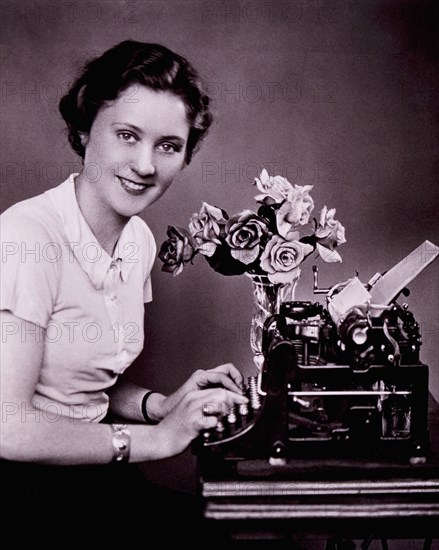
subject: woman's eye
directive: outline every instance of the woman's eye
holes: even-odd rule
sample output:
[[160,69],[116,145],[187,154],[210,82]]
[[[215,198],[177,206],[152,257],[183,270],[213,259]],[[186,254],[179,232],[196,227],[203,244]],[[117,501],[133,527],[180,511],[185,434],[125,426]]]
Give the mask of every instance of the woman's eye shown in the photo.
[[135,136],[133,134],[126,132],[119,132],[118,135],[122,140],[128,143],[134,143],[137,141]]
[[172,143],[163,143],[159,145],[159,147],[163,152],[169,153],[177,152],[181,149],[178,146]]

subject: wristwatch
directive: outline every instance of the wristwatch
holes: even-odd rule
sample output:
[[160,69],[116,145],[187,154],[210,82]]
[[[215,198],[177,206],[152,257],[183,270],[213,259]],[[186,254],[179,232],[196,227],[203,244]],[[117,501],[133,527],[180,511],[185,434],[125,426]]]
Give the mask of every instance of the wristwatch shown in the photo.
[[126,424],[111,424],[112,434],[113,456],[112,462],[128,462],[130,454],[130,444],[131,440],[130,436],[130,432]]

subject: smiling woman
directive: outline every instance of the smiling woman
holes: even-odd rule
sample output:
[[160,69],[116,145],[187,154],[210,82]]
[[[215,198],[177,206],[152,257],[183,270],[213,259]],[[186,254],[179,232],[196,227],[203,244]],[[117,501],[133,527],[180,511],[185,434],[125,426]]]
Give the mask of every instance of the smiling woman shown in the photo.
[[81,143],[85,146],[84,169],[76,180],[78,203],[82,212],[92,220],[91,228],[97,237],[109,229],[98,221],[105,215],[111,215],[114,221],[114,233],[110,235],[103,235],[104,242],[109,242],[110,247],[108,251],[111,255],[120,228],[124,225],[126,219],[141,212],[161,197],[171,184],[175,176],[184,167],[186,146],[190,130],[190,126],[183,101],[173,93],[166,91],[155,91],[143,85],[131,85],[114,100],[99,111],[88,133],[81,133]]
[[[67,124],[71,146],[84,159],[82,170],[51,190],[10,207],[0,216],[2,241],[6,244],[1,273],[1,317],[3,340],[1,351],[2,398],[1,467],[11,518],[20,510],[20,519],[39,530],[48,517],[73,532],[79,510],[91,510],[80,518],[95,543],[128,542],[126,532],[101,529],[111,512],[116,512],[118,522],[148,519],[148,532],[170,513],[175,529],[160,532],[161,541],[193,540],[195,515],[192,500],[152,485],[130,464],[174,456],[184,451],[200,432],[216,425],[217,417],[203,414],[203,403],[224,403],[225,407],[248,402],[242,394],[242,374],[230,363],[206,370],[198,370],[176,391],[168,396],[125,382],[123,374],[140,353],[143,345],[144,304],[152,299],[150,275],[156,252],[154,237],[146,224],[137,215],[160,198],[183,167],[190,162],[210,124],[209,100],[194,68],[183,58],[160,45],[125,41],[89,63],[60,104],[61,113]],[[23,262],[20,247],[37,250],[55,249],[56,256],[27,256]],[[35,508],[22,508],[25,502],[36,503]]]

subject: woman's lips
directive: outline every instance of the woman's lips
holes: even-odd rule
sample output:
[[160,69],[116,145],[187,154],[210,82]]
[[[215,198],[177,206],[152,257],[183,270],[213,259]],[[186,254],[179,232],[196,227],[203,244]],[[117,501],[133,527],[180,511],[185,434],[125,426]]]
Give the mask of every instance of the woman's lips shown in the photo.
[[148,188],[152,186],[152,184],[147,184],[135,182],[129,179],[120,176],[116,176],[124,190],[132,195],[139,195],[145,192]]

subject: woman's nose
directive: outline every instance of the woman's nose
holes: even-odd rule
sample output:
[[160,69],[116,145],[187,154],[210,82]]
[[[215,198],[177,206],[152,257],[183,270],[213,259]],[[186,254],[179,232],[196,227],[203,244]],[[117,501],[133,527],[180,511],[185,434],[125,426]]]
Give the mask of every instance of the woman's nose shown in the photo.
[[139,176],[144,177],[154,175],[156,170],[155,165],[155,161],[153,149],[149,147],[143,147],[139,153],[134,166]]

